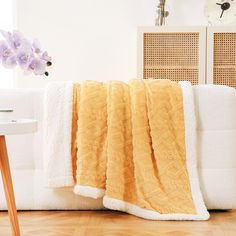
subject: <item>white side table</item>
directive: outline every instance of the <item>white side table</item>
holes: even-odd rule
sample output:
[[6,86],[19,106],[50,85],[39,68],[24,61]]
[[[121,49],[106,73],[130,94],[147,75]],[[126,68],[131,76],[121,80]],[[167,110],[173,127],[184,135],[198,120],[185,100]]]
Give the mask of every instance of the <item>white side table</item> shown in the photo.
[[0,168],[5,192],[6,200],[8,208],[8,212],[11,224],[12,231],[12,235],[16,236],[20,236],[20,232],[16,207],[13,187],[10,168],[9,163],[5,138],[5,135],[22,134],[36,132],[37,130],[37,122],[36,120],[24,119],[20,119],[22,120],[17,120],[9,122],[4,122],[0,121]]

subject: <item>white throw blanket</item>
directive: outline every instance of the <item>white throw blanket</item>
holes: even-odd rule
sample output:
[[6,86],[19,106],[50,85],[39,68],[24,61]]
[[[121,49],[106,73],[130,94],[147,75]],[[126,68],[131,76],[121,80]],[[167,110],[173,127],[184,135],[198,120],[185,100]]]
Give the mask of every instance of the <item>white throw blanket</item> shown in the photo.
[[60,187],[73,186],[74,184],[72,169],[71,150],[71,141],[72,119],[73,88],[73,82],[54,82],[50,83],[46,90],[45,100],[44,123],[44,154],[45,186],[50,187]]

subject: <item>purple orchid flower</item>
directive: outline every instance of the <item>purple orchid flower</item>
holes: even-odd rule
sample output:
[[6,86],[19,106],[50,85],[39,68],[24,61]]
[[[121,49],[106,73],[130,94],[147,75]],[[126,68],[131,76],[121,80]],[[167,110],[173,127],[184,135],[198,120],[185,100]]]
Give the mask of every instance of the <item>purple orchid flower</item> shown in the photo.
[[43,61],[37,58],[33,58],[30,63],[28,67],[28,71],[30,71],[34,72],[35,75],[41,75],[45,74],[46,70],[46,63]]
[[42,51],[39,41],[35,38],[32,43],[25,38],[21,33],[17,31],[13,31],[13,33],[7,32],[0,29],[0,32],[5,40],[0,40],[0,61],[4,67],[8,68],[12,68],[17,65],[21,67],[25,72],[29,73],[33,73],[36,75],[44,75],[42,74],[48,75],[48,72],[46,70],[46,66],[51,66],[51,58],[46,51]]
[[18,64],[21,68],[26,69],[28,66],[30,62],[33,57],[33,54],[31,50],[20,50],[17,54],[16,56]]
[[46,61],[47,66],[51,66],[52,64],[51,60],[53,59],[48,55],[47,51],[46,50],[41,56],[41,59],[45,61]]
[[14,31],[11,38],[10,43],[11,47],[16,51],[22,46],[23,42],[24,41],[22,36],[18,31]]
[[23,37],[18,31],[13,31],[13,33],[7,32],[2,30],[0,31],[3,36],[4,37],[11,48],[12,49],[15,51],[17,51],[21,46],[24,38]]
[[12,68],[16,67],[17,63],[17,61],[15,55],[12,55],[10,56],[4,61],[3,62],[4,67],[8,68]]
[[36,39],[35,38],[32,44],[32,47],[35,53],[37,54],[41,53],[41,46],[38,40]]
[[41,55],[41,59],[46,61],[49,62],[47,61],[51,61],[52,58],[49,56],[47,51],[43,52],[43,54]]
[[5,41],[0,41],[0,57],[2,61],[6,61],[7,58],[11,56],[12,56],[13,52],[12,51],[9,47]]

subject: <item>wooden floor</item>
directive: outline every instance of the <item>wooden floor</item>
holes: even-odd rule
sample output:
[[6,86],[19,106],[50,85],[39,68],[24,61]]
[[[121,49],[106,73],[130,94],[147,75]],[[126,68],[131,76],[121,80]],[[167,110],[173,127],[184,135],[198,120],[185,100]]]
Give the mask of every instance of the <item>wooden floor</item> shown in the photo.
[[[236,210],[234,211],[225,211],[211,212],[211,217],[210,221],[194,222],[154,221],[144,220],[127,214],[111,211],[61,211],[19,212],[19,217],[21,228],[22,236],[35,236],[37,235],[44,236],[111,236],[115,235],[120,236],[134,236],[138,235],[151,236],[153,235],[158,236],[164,235],[169,236],[215,236],[236,236]],[[10,236],[11,234],[8,217],[6,212],[0,212],[0,236]]]

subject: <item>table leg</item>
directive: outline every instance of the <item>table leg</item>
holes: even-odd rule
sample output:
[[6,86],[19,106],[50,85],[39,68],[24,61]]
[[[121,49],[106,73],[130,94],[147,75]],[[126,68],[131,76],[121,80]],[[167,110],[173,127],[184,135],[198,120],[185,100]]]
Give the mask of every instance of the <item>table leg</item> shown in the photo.
[[15,201],[14,193],[11,175],[6,145],[5,136],[0,136],[0,168],[2,176],[6,199],[8,208],[8,212],[11,224],[12,230],[12,235],[15,236],[20,236],[20,231],[19,226],[17,213]]

